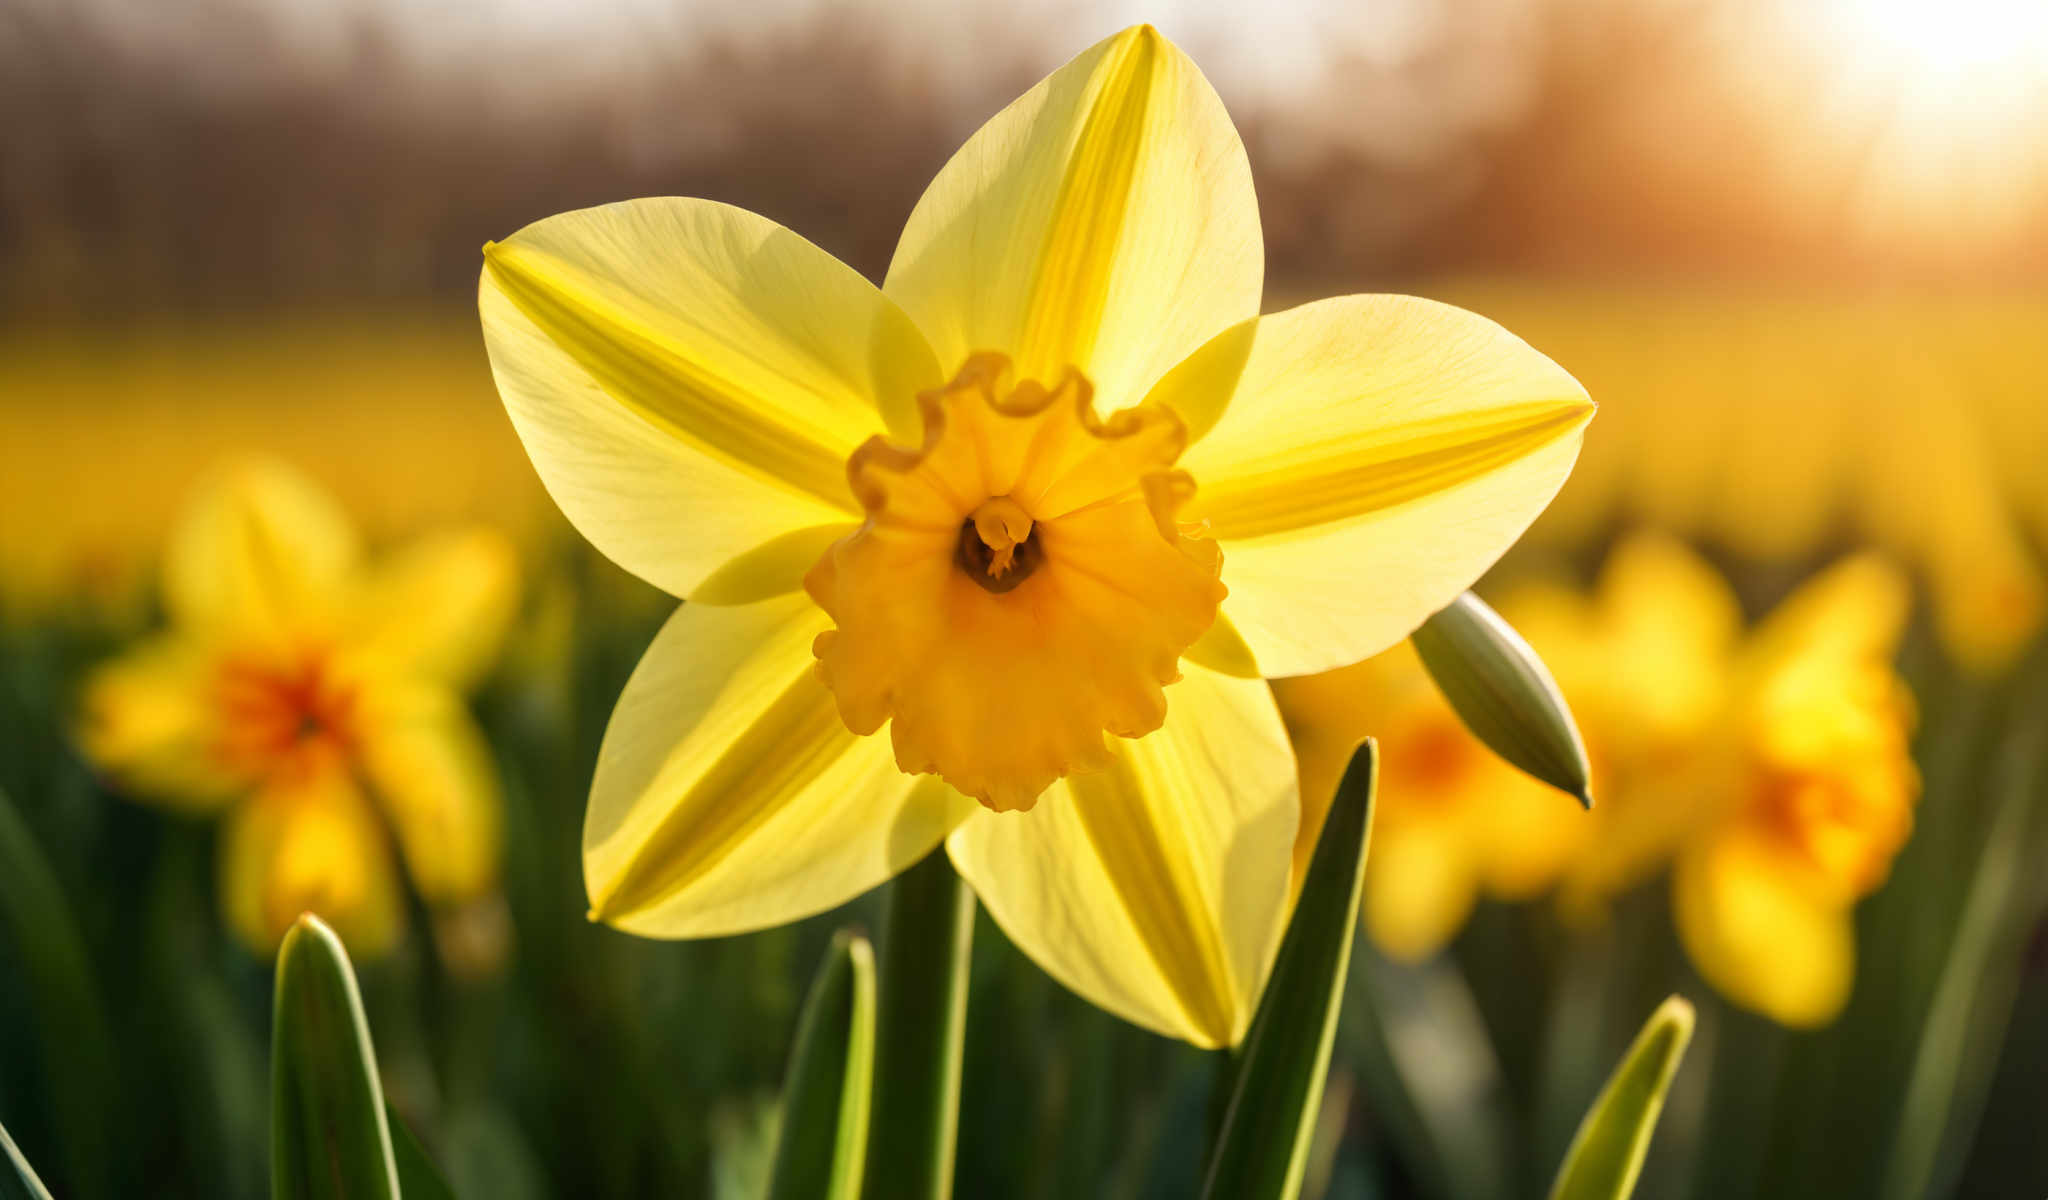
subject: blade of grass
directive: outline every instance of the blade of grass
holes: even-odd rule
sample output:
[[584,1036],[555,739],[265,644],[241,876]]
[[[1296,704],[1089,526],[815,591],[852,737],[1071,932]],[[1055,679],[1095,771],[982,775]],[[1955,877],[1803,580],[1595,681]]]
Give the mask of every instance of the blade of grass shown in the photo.
[[109,1106],[116,1102],[112,1049],[105,1014],[76,921],[44,853],[8,797],[0,791],[0,921],[11,934],[38,1027],[40,1045],[62,1055],[45,1061],[44,1072],[65,1174],[71,1193],[83,1197],[109,1195],[107,1140]]
[[1915,1052],[1885,1174],[1884,1196],[1892,1200],[1943,1194],[1959,1168],[1957,1141],[1966,1142],[1976,1126],[1991,1079],[1992,1062],[2010,1019],[2026,942],[2048,894],[2038,877],[2025,872],[2025,864],[2038,861],[2040,840],[2027,837],[2036,802],[2048,785],[2048,753],[2036,742],[2048,704],[2026,705],[2012,722],[2002,758],[1996,811],[1968,890]]
[[1695,1021],[1693,1007],[1681,997],[1671,996],[1651,1015],[1581,1124],[1550,1191],[1550,1200],[1625,1200],[1632,1192],[1668,1089],[1690,1039]]
[[968,979],[976,901],[940,846],[891,885],[883,928],[878,983],[879,1018],[867,1167],[867,1193],[916,1200],[949,1200],[953,1186]]
[[352,966],[340,939],[317,916],[302,915],[283,940],[276,968],[272,1062],[272,1198],[278,1200],[394,1200],[402,1194],[372,1044]]
[[11,1165],[12,1182],[8,1184],[8,1176],[0,1175],[0,1195],[5,1200],[13,1200],[18,1196],[34,1200],[51,1200],[51,1196],[4,1127],[0,1124],[0,1149]]
[[390,1131],[398,1180],[405,1200],[455,1200],[455,1193],[408,1126],[387,1103],[385,1111],[387,1124]]
[[856,1200],[861,1195],[868,1134],[875,1049],[875,990],[873,952],[866,939],[844,930],[836,935],[800,1016],[785,1084],[782,1122],[768,1192],[769,1200]]
[[1335,796],[1258,1011],[1242,1047],[1232,1095],[1208,1167],[1203,1195],[1214,1200],[1290,1200],[1299,1194],[1318,1117],[1357,925],[1376,777],[1376,750],[1369,739],[1354,755]]

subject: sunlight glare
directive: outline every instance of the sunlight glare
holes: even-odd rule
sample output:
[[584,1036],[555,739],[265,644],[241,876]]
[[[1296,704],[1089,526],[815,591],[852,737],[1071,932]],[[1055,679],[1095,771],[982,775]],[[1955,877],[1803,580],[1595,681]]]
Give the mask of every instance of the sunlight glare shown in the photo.
[[1829,0],[1829,26],[1847,42],[1863,41],[1893,57],[1911,61],[1928,70],[1945,74],[1998,65],[2023,65],[2048,72],[2048,3],[2043,0]]

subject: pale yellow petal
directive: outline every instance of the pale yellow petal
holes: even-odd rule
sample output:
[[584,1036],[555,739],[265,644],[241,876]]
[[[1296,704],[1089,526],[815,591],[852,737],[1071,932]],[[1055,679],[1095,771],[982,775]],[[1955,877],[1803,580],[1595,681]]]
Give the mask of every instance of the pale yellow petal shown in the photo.
[[1229,393],[1220,422],[1180,460],[1198,486],[1184,517],[1206,520],[1224,550],[1225,611],[1268,676],[1303,674],[1355,662],[1397,642],[1472,583],[1541,512],[1570,470],[1593,406],[1577,383],[1558,366],[1490,321],[1450,306],[1399,296],[1350,296],[1307,305],[1257,320],[1256,333],[1240,366],[1203,354],[1161,383],[1156,398],[1182,409],[1214,408],[1216,392]]
[[356,627],[352,648],[384,660],[406,672],[432,677],[459,687],[468,686],[488,670],[496,658],[517,606],[518,564],[511,542],[495,529],[481,528],[425,536],[400,549],[370,572],[350,614]]
[[805,574],[816,565],[832,544],[854,533],[860,525],[849,521],[804,528],[779,536],[727,562],[705,580],[688,597],[693,602],[718,605],[747,604],[801,590]]
[[838,905],[877,885],[928,852],[975,805],[933,782],[920,783],[897,771],[887,737],[855,737],[842,723],[831,695],[815,675],[810,643],[830,622],[807,598],[795,594],[741,606],[684,605],[664,626],[622,693],[603,741],[584,830],[585,877],[596,917],[630,932],[663,937],[717,936],[781,924]]
[[724,562],[788,531],[859,517],[845,478],[845,460],[854,447],[886,425],[903,437],[915,436],[915,394],[940,382],[933,355],[909,320],[860,275],[802,238],[758,215],[707,201],[663,197],[613,204],[545,219],[488,248],[478,296],[485,336],[500,394],[546,488],[577,528],[609,558],[672,594],[686,595]]
[[89,762],[135,798],[157,801],[187,811],[213,811],[252,783],[222,752],[217,662],[200,644],[184,638],[162,637],[142,644],[95,670],[83,685],[77,729],[80,746]]
[[391,947],[403,928],[403,899],[388,842],[372,808],[340,763],[332,761],[292,778],[279,779],[237,808],[226,822],[218,858],[222,906],[230,927],[255,953],[272,955],[286,930],[303,913],[314,913],[334,927],[357,959],[375,958]]
[[485,739],[457,695],[440,686],[415,684],[377,690],[364,698],[360,727],[362,766],[397,841],[411,881],[422,899],[432,904],[449,904],[477,897],[496,885],[502,835],[502,801],[496,769]]
[[1259,311],[1264,251],[1248,160],[1222,103],[1187,56],[1150,27],[1141,25],[1091,47],[996,115],[955,154],[927,189],[903,231],[884,288],[922,327],[947,371],[978,350],[1010,354],[1021,378],[1055,381],[1066,366],[1078,367],[1095,385],[1098,408],[1106,413],[1134,403],[1167,369],[1220,330]]
[[1765,834],[1740,826],[1688,849],[1674,867],[1674,918],[1682,943],[1699,974],[1731,1001],[1789,1027],[1810,1028],[1831,1022],[1847,1001],[1856,967],[1852,912],[1800,884],[1811,872],[1784,860]]
[[1006,934],[1052,976],[1088,1000],[1136,1024],[1206,1047],[1232,1044],[1244,1036],[1284,923],[1292,845],[1300,814],[1293,759],[1269,691],[1260,682],[1235,679],[1190,666],[1184,679],[1170,687],[1166,725],[1140,740],[1114,739],[1115,761],[1106,771],[1071,776],[1047,791],[1029,812],[979,812],[948,839],[949,854]]
[[248,459],[222,467],[202,485],[171,531],[164,555],[164,598],[173,621],[191,631],[228,631],[241,636],[262,635],[305,623],[332,609],[359,562],[360,547],[351,522],[333,498],[297,470],[271,459]]

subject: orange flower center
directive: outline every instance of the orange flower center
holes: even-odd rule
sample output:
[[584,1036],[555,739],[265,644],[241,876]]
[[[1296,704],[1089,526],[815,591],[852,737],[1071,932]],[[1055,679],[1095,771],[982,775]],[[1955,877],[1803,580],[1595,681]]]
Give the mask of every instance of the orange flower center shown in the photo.
[[1822,686],[1793,689],[1766,702],[1767,732],[1760,743],[1760,770],[1750,816],[1771,832],[1780,846],[1810,867],[1816,881],[1846,904],[1868,893],[1884,881],[1892,859],[1909,834],[1918,781],[1906,740],[1910,717],[1899,685],[1881,668],[1830,679]]
[[872,438],[849,459],[849,479],[868,516],[859,530],[831,546],[805,579],[806,590],[838,626],[816,639],[819,670],[850,730],[865,736],[888,722],[898,766],[907,773],[931,773],[995,809],[1027,808],[1048,785],[1070,773],[1108,765],[1107,735],[1138,737],[1160,728],[1167,708],[1163,688],[1179,678],[1178,658],[1212,623],[1223,595],[1218,548],[1172,516],[1194,488],[1186,473],[1171,469],[1186,440],[1180,418],[1164,407],[1140,407],[1097,418],[1088,381],[1070,369],[1056,386],[1012,381],[1007,358],[978,353],[948,386],[920,396],[925,442],[915,451]]
[[356,741],[358,688],[336,669],[333,655],[319,646],[297,646],[281,653],[254,653],[231,656],[222,661],[215,687],[221,725],[216,750],[224,764],[236,772],[258,778],[310,767],[315,759],[333,759],[348,756]]

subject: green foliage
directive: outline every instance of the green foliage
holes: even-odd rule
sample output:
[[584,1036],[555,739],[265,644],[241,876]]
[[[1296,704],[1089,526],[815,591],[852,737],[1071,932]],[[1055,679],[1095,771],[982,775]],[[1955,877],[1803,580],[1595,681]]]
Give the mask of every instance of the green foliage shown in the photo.
[[49,863],[5,792],[0,790],[0,925],[19,957],[21,973],[32,995],[51,1103],[58,1118],[67,1177],[77,1195],[107,1195],[103,1103],[114,1094],[113,1069],[105,1017],[77,924]]
[[273,1200],[395,1200],[400,1195],[398,1175],[373,1049],[352,966],[340,940],[317,916],[303,915],[287,934],[279,951],[273,1012],[271,1171]]
[[1354,755],[1336,793],[1267,987],[1240,1053],[1242,1058],[1208,1169],[1203,1194],[1211,1200],[1291,1200],[1299,1194],[1328,1069],[1358,918],[1376,778],[1376,750],[1369,739]]
[[1583,1120],[1553,1184],[1549,1200],[1624,1200],[1632,1193],[1669,1088],[1693,1032],[1695,1016],[1691,1003],[1672,995],[1650,1017]]
[[782,1124],[769,1187],[770,1200],[856,1200],[861,1194],[867,1146],[875,1054],[875,989],[873,951],[866,939],[844,931],[835,938],[805,1004],[796,1035],[785,1084]]
[[1419,627],[1410,638],[1419,656],[1445,698],[1469,730],[1500,757],[1536,779],[1564,791],[1591,808],[1590,770],[1582,739],[1561,692],[1537,654],[1511,626],[1475,595],[1467,591]]

